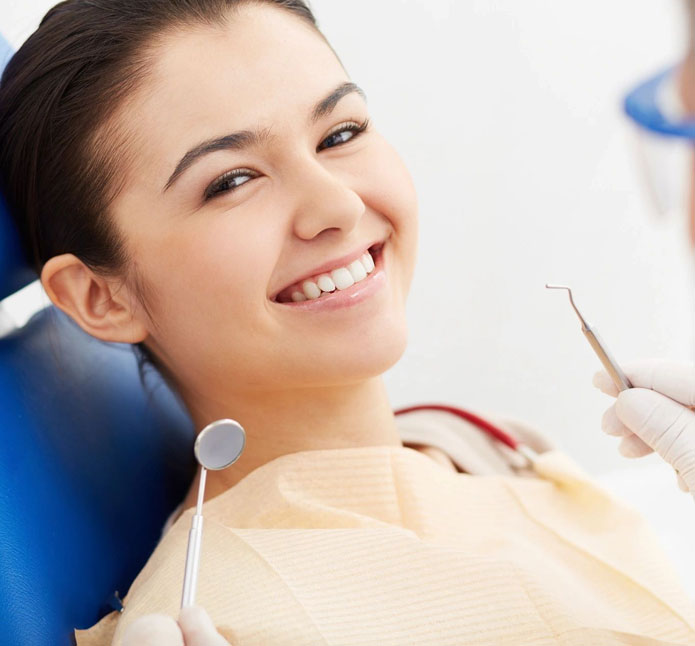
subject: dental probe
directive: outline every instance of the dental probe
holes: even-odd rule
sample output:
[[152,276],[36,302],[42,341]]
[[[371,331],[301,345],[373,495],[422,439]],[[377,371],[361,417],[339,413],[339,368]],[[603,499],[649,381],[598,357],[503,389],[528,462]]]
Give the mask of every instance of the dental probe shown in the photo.
[[615,360],[612,356],[603,342],[596,329],[589,325],[577,308],[574,302],[571,290],[568,286],[546,284],[545,287],[552,289],[564,289],[568,290],[570,302],[581,322],[582,326],[582,331],[603,365],[620,392],[633,387],[631,383]]
[[185,565],[181,608],[195,604],[195,598],[202,540],[203,519],[202,510],[207,469],[216,470],[224,469],[236,461],[241,455],[245,446],[245,431],[239,423],[231,419],[221,419],[209,424],[199,433],[194,445],[194,452],[197,460],[202,467],[200,478],[196,510],[191,522]]

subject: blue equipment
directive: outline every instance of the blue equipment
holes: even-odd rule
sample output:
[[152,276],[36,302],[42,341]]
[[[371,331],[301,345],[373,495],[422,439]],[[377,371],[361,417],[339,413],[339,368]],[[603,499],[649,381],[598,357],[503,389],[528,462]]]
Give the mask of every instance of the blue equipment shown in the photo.
[[675,71],[675,67],[669,67],[639,84],[627,94],[624,100],[624,109],[627,115],[642,128],[659,135],[670,137],[676,137],[695,140],[695,119],[680,120],[674,121],[664,114],[659,104],[658,96],[659,88]]

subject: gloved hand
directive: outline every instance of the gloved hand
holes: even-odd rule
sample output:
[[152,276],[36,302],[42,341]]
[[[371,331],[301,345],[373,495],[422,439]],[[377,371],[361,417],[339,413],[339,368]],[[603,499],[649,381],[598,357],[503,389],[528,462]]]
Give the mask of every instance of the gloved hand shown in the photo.
[[643,360],[620,365],[634,387],[620,392],[605,370],[601,370],[594,375],[592,384],[605,393],[617,397],[616,402],[605,411],[602,421],[602,428],[607,434],[624,437],[618,447],[621,454],[630,458],[641,457],[655,451],[676,470],[679,485],[682,490],[691,492],[695,499],[695,413],[690,407],[695,406],[695,367],[692,363],[667,360]]
[[122,641],[122,646],[231,646],[229,642],[217,632],[209,615],[201,606],[194,605],[185,607],[180,610],[178,624],[172,617],[162,614],[149,614],[138,618],[125,630]]

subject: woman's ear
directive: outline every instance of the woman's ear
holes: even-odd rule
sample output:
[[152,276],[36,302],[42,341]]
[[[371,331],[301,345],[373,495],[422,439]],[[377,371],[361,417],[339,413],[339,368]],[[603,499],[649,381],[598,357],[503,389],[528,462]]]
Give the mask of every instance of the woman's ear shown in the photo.
[[101,340],[112,342],[135,343],[142,341],[147,337],[148,331],[139,318],[139,310],[134,307],[136,302],[124,283],[97,275],[73,254],[68,253],[52,257],[45,264],[41,273],[41,284],[52,302],[81,326],[87,333]]

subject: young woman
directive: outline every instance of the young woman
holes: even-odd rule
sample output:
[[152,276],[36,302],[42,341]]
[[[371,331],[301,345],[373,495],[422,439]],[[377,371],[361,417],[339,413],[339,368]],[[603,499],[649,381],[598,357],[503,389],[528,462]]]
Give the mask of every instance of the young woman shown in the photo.
[[496,473],[462,469],[465,433],[457,427],[444,451],[425,439],[440,431],[444,414],[415,418],[425,442],[405,444],[380,376],[402,356],[407,340],[405,306],[417,254],[417,201],[411,178],[399,157],[370,121],[364,94],[351,80],[302,0],[67,0],[55,6],[7,66],[0,88],[1,184],[51,301],[97,339],[134,344],[180,392],[198,430],[218,418],[233,417],[247,429],[246,450],[230,469],[207,474],[206,526],[197,599],[204,610],[188,609],[176,624],[187,536],[197,479],[148,563],[129,591],[122,616],[112,613],[91,630],[78,632],[78,644],[110,644],[417,644],[695,644],[695,608],[643,520],[593,484],[576,465],[522,425],[506,426],[542,454],[531,471],[488,444],[479,444],[500,466]]

